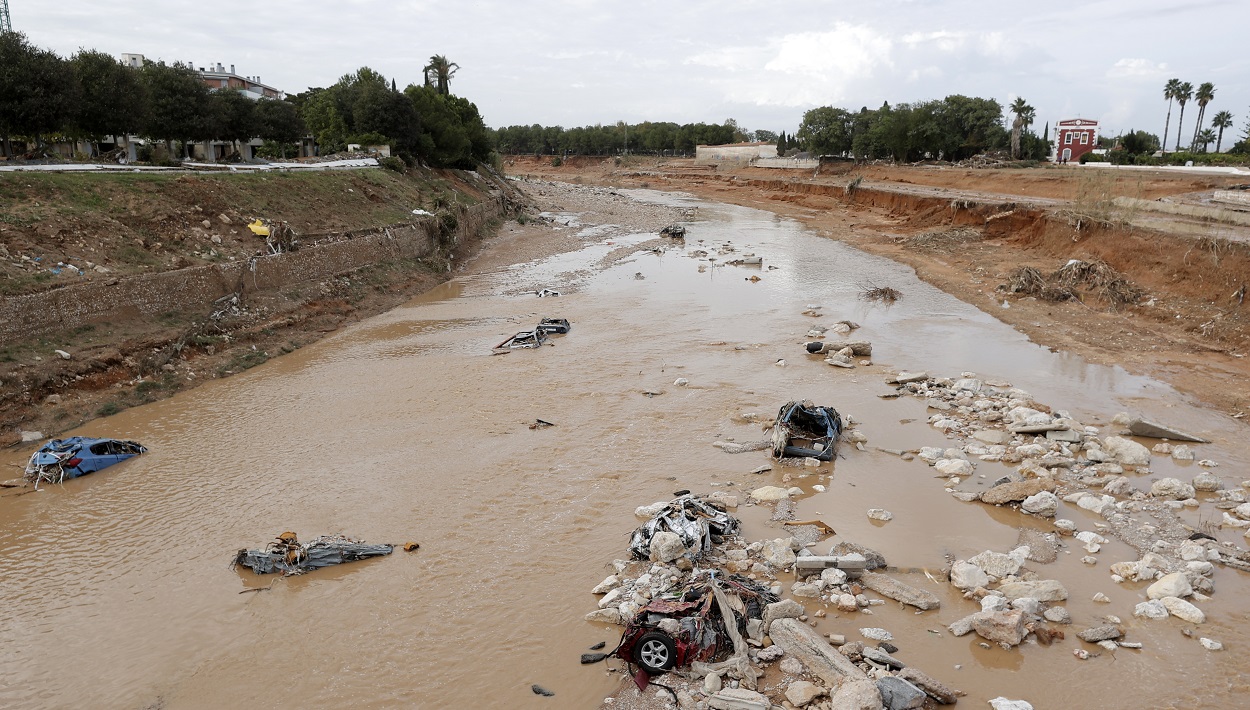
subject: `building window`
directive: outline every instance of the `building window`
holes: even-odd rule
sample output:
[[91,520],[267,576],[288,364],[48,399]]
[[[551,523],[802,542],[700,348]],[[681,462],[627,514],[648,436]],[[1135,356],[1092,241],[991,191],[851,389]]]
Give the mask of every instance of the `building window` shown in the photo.
[[1080,143],[1083,145],[1087,145],[1089,142],[1089,134],[1086,132],[1082,132],[1080,138]]
[[1066,136],[1065,141],[1066,144],[1074,144],[1074,132],[1066,132]]

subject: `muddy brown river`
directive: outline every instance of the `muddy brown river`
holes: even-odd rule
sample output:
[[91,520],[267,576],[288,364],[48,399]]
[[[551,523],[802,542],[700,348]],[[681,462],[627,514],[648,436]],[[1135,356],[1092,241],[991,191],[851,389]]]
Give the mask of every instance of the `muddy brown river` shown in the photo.
[[[817,236],[769,213],[640,191],[638,199],[701,206],[682,248],[637,249],[657,238],[623,229],[584,227],[581,250],[509,266],[505,239],[455,279],[413,302],[241,374],[95,422],[71,433],[141,440],[151,452],[105,471],[28,495],[0,499],[0,706],[10,708],[487,708],[595,708],[620,685],[621,674],[578,664],[578,655],[597,641],[615,644],[620,630],[582,620],[598,599],[588,592],[625,553],[637,506],[671,498],[674,490],[745,490],[790,481],[806,491],[796,517],[826,520],[842,538],[877,548],[893,566],[940,569],[946,558],[1013,548],[1020,526],[1051,530],[1050,521],[952,498],[929,466],[875,450],[949,445],[918,399],[880,400],[892,368],[1003,379],[1089,424],[1106,426],[1119,410],[1147,415],[1205,435],[1215,443],[1195,447],[1231,489],[1250,476],[1244,426],[1191,403],[1164,384],[1039,347],[992,317],[998,301],[965,304],[917,280],[910,270]],[[1219,568],[1203,625],[1134,619],[1145,585],[1111,583],[1109,564],[1139,557],[1129,546],[1112,541],[1091,568],[1071,539],[1056,563],[1029,567],[1068,586],[1073,624],[1065,641],[1000,651],[945,632],[945,626],[980,606],[915,573],[901,578],[940,594],[942,609],[918,614],[889,603],[868,615],[831,613],[817,628],[858,638],[859,626],[892,630],[902,660],[969,694],[959,704],[977,708],[996,695],[1029,700],[1036,708],[1243,707],[1250,684],[1242,675],[1250,642],[1247,574]],[[764,438],[743,412],[769,418],[788,400],[806,398],[852,415],[870,441],[866,452],[846,446],[832,467],[748,473],[768,460],[766,452],[726,455],[711,442]],[[303,538],[337,532],[374,542],[420,542],[419,550],[274,581],[230,568],[235,550],[262,545],[286,529]],[[800,347],[810,326],[846,318],[863,325],[854,337],[874,342],[873,366],[833,369]],[[1077,661],[1075,633],[1108,613],[1123,619],[1128,639],[1145,645]],[[574,328],[550,347],[492,357],[491,346],[545,316],[568,318]],[[727,244],[763,257],[765,267],[710,267],[689,252]],[[765,506],[738,508],[748,540],[786,537]],[[1199,468],[1156,455],[1150,474],[1132,476],[1139,489],[1163,474],[1190,480]],[[905,295],[890,307],[857,299],[864,284],[891,285]],[[1059,515],[1093,530],[1094,514],[1062,502]],[[976,476],[988,483],[1010,469],[980,462]],[[0,453],[12,476],[31,450]],[[1206,506],[1183,514],[1191,524],[1220,517]],[[866,519],[867,508],[888,508],[895,516],[888,524]],[[545,286],[561,289],[562,297],[540,299],[528,292]],[[1197,636],[1220,640],[1225,651],[1206,652]],[[530,692],[535,682],[555,692],[549,699]],[[1238,530],[1216,533],[1245,546]],[[557,426],[530,430],[537,417]],[[816,304],[824,318],[801,315]]]

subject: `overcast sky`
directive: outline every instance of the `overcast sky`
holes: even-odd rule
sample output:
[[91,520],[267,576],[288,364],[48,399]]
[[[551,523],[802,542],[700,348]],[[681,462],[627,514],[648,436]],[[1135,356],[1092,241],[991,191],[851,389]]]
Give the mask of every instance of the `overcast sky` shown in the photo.
[[[574,126],[625,121],[721,122],[731,117],[749,129],[796,131],[805,110],[824,104],[856,109],[961,94],[993,98],[1006,105],[1019,94],[1037,109],[1037,127],[1067,117],[1100,119],[1104,134],[1139,128],[1162,134],[1167,107],[1161,92],[1166,79],[1214,83],[1218,92],[1206,115],[1227,109],[1235,115],[1234,135],[1241,132],[1250,109],[1250,58],[1245,31],[1250,25],[1250,0],[1102,0],[1056,3],[1043,0],[683,0],[615,2],[596,0],[444,0],[196,0],[9,0],[13,26],[36,44],[69,56],[80,48],[190,62],[199,67],[219,62],[289,93],[331,84],[340,76],[366,64],[403,85],[419,82],[429,56],[440,53],[460,65],[451,91],[476,103],[489,126],[532,124]],[[1186,108],[1187,137],[1198,109],[1193,101]],[[1171,136],[1175,139],[1178,112],[1173,110]]]

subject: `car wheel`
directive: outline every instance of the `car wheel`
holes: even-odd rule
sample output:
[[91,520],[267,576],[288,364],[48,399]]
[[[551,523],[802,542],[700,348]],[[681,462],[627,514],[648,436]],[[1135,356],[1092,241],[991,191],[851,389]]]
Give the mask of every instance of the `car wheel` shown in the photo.
[[634,656],[636,663],[653,676],[662,674],[672,669],[676,663],[676,645],[672,638],[661,632],[652,631],[645,634],[639,639],[634,648]]

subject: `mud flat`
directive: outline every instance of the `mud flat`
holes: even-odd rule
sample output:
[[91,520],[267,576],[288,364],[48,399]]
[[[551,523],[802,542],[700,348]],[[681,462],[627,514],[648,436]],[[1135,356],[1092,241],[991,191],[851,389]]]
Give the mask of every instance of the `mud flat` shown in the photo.
[[[283,703],[302,706],[593,707],[622,688],[622,675],[577,662],[590,645],[617,642],[620,628],[584,620],[599,598],[589,593],[624,559],[637,508],[687,490],[737,496],[743,546],[796,536],[776,514],[827,522],[838,534],[814,540],[816,553],[848,540],[880,552],[898,581],[936,596],[941,607],[921,612],[892,602],[817,615],[825,600],[799,596],[818,634],[861,638],[860,628],[884,628],[896,638],[898,659],[966,693],[959,703],[977,705],[999,696],[1031,700],[1038,708],[1081,706],[1094,688],[1126,706],[1235,706],[1242,693],[1238,648],[1250,639],[1238,603],[1247,590],[1242,573],[1213,561],[1202,623],[1133,617],[1153,581],[1112,581],[1112,564],[1143,560],[1144,552],[1114,534],[1121,505],[1151,506],[1197,529],[1223,511],[1219,490],[1195,492],[1196,508],[1151,494],[1159,480],[1174,478],[1184,487],[1208,469],[1234,492],[1249,461],[1241,424],[1160,382],[1039,346],[994,318],[920,280],[909,269],[826,238],[771,213],[649,191],[560,187],[523,226],[513,222],[456,278],[411,302],[227,379],[94,421],[82,431],[140,440],[151,450],[140,457],[39,493],[0,499],[0,575],[18,581],[0,591],[0,623],[12,633],[0,654],[10,671],[0,703],[12,707],[84,705],[183,708],[252,704],[284,677]],[[1044,413],[1079,423],[1080,443],[1050,440],[1036,463],[1073,459],[1056,474],[1055,517],[1107,539],[1094,554],[1072,536],[1056,535],[1055,562],[1025,562],[1014,576],[1059,580],[1073,632],[1107,625],[1114,614],[1131,649],[1103,650],[1070,634],[1046,647],[1028,640],[1007,650],[975,634],[955,638],[948,626],[983,608],[943,577],[948,564],[1009,557],[1024,536],[1055,534],[1053,519],[954,496],[987,490],[1025,465],[964,437],[962,408],[989,412],[945,394],[960,379],[975,379]],[[226,567],[234,554],[283,530],[305,537],[340,533],[378,543],[419,541],[420,550],[287,579],[264,592],[238,594],[269,582]],[[836,407],[866,438],[825,466],[780,466],[760,450],[729,454],[714,443],[755,443],[781,404],[796,398]],[[1212,443],[1191,445],[1195,462],[1151,451],[1149,464],[1127,464],[1114,494],[1086,467],[1093,438],[1108,453],[1120,411],[1184,428]],[[855,339],[873,343],[853,368],[833,367],[804,347],[814,326],[856,322]],[[569,319],[573,329],[542,348],[491,355],[493,345],[544,317]],[[782,564],[755,572],[746,568],[794,600],[796,577]],[[892,286],[903,295],[891,305],[858,298],[863,281]],[[1245,548],[1241,531],[1231,526],[1212,530],[1214,549]],[[770,486],[789,493],[787,504],[748,504],[748,494]],[[684,243],[653,232],[673,218],[688,226]],[[930,374],[900,391],[887,377],[922,371]],[[1065,498],[1079,491],[1104,503],[1101,514]],[[765,674],[764,688],[775,697],[783,676]],[[5,451],[0,465],[18,464],[27,452]],[[59,671],[66,653],[78,660],[75,674]],[[974,470],[951,484],[962,457]],[[1207,651],[1200,637],[1220,641],[1225,651]],[[1006,597],[1002,577],[983,588]],[[595,214],[620,204],[620,217]],[[755,255],[761,264],[728,265]]]

